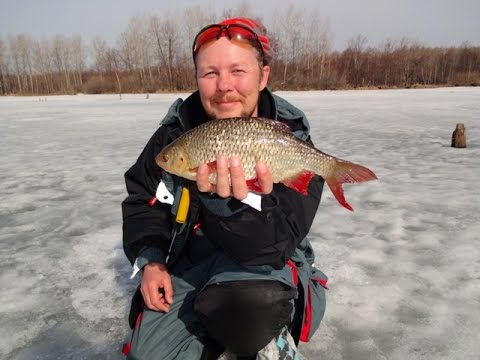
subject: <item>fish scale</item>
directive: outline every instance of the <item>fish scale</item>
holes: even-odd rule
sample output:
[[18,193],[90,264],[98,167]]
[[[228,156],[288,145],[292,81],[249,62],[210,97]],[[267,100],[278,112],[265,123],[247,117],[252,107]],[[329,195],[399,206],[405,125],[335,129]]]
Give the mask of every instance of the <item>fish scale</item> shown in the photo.
[[260,160],[264,162],[270,170],[274,182],[284,184],[294,190],[307,195],[308,184],[312,177],[316,174],[324,178],[337,200],[347,209],[352,210],[351,206],[346,202],[343,194],[342,183],[348,183],[361,182],[376,179],[375,174],[370,170],[362,166],[335,157],[322,152],[310,144],[296,137],[285,124],[269,119],[249,117],[213,120],[198,126],[187,132],[165,147],[156,157],[156,163],[167,172],[195,181],[198,166],[203,163],[209,164],[211,171],[210,180],[213,184],[216,179],[215,165],[218,156],[239,157],[242,162],[246,180],[256,180],[255,164]]
[[[190,159],[193,164],[208,163],[214,162],[219,155],[232,156],[237,156],[241,158],[246,179],[252,179],[256,177],[255,166],[258,160],[264,161],[270,169],[275,181],[280,181],[285,174],[291,174],[291,176],[304,169],[298,165],[306,160],[310,163],[314,161],[318,162],[318,158],[310,153],[317,151],[312,147],[308,146],[302,151],[291,152],[291,149],[303,147],[307,144],[296,138],[293,134],[273,125],[273,121],[269,120],[260,121],[254,118],[232,118],[213,121],[207,124],[212,126],[203,126],[195,128],[190,135],[186,137],[185,148],[190,149],[189,154]],[[311,164],[308,169],[315,168]]]

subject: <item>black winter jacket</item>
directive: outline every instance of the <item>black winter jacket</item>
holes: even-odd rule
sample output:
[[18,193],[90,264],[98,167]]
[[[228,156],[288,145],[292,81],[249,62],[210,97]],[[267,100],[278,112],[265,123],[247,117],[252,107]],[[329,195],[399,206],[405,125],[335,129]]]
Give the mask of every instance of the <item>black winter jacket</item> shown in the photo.
[[[199,194],[194,183],[174,177],[174,182],[189,186],[193,194],[193,202],[201,228],[201,232],[216,249],[220,249],[239,264],[251,266],[268,265],[278,269],[282,268],[309,231],[319,204],[323,187],[323,179],[317,176],[312,179],[309,188],[309,195],[305,196],[294,191],[281,184],[275,184],[271,194],[262,195],[262,212],[258,211],[233,198],[224,199],[206,194]],[[165,259],[171,240],[173,217],[170,205],[162,204],[158,202],[152,208],[148,203],[155,193],[162,176],[162,170],[156,165],[154,158],[162,148],[184,132],[208,120],[201,104],[198,92],[195,92],[184,101],[178,99],[171,107],[162,124],[149,141],[135,163],[125,174],[128,196],[122,204],[123,220],[123,240],[125,252],[132,265],[138,257],[144,260],[140,267],[149,262],[165,263]],[[308,121],[303,113],[288,102],[265,89],[260,95],[259,104],[259,116],[278,120],[287,124],[298,137],[310,142]],[[199,244],[198,240],[189,242]]]

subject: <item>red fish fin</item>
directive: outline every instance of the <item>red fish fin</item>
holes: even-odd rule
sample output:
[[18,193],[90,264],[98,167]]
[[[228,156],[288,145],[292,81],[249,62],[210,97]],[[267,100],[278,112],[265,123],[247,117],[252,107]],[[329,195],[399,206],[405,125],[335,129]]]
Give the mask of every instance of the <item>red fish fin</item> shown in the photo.
[[313,172],[309,171],[304,171],[292,178],[283,180],[282,183],[286,185],[288,187],[304,195],[308,195],[308,186],[310,182],[310,181],[315,174]]
[[335,197],[340,204],[352,212],[353,208],[349,205],[344,196],[342,185],[344,183],[355,183],[368,181],[377,179],[377,176],[369,169],[363,166],[338,159],[334,169],[330,176],[325,177],[326,182]]
[[253,178],[255,179],[250,179],[246,181],[248,189],[254,192],[257,192],[262,193],[263,191],[259,185],[258,180],[257,178]]
[[325,180],[337,201],[348,210],[353,211],[353,208],[349,205],[344,196],[344,192],[342,187],[342,183],[341,183],[335,180],[338,180],[334,178],[327,178]]

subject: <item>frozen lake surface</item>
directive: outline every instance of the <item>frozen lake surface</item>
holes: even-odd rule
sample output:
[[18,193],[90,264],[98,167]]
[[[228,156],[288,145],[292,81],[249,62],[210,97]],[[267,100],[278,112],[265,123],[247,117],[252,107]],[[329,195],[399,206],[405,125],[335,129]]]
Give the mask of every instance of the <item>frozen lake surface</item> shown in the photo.
[[[411,359],[479,360],[480,356],[480,189],[480,88],[443,88],[423,90],[391,90],[279,93],[304,111],[310,119],[314,143],[323,151],[367,166],[377,173],[379,181],[345,186],[346,197],[355,210],[352,214],[339,206],[327,188],[310,234],[317,258],[316,265],[330,277],[326,313],[320,329],[309,344],[300,346],[304,359],[340,360]],[[121,345],[130,332],[127,326],[127,308],[138,279],[129,280],[131,269],[123,254],[120,204],[125,196],[123,173],[135,160],[171,104],[180,94],[161,95],[124,95],[122,100],[115,96],[0,97],[0,291],[0,359],[122,359]],[[450,139],[456,123],[465,123],[468,149],[450,148]]]

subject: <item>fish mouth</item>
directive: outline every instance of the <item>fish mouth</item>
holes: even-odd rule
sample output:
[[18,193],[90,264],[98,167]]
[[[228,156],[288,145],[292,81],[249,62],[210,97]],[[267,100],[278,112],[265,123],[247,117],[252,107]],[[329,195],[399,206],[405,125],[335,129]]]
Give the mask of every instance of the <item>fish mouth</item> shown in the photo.
[[167,161],[165,161],[163,154],[160,153],[155,156],[155,161],[157,165],[163,168],[163,165],[167,163]]
[[197,176],[197,172],[195,168],[194,170],[189,170],[191,171],[187,172],[186,178],[193,181],[196,181]]

